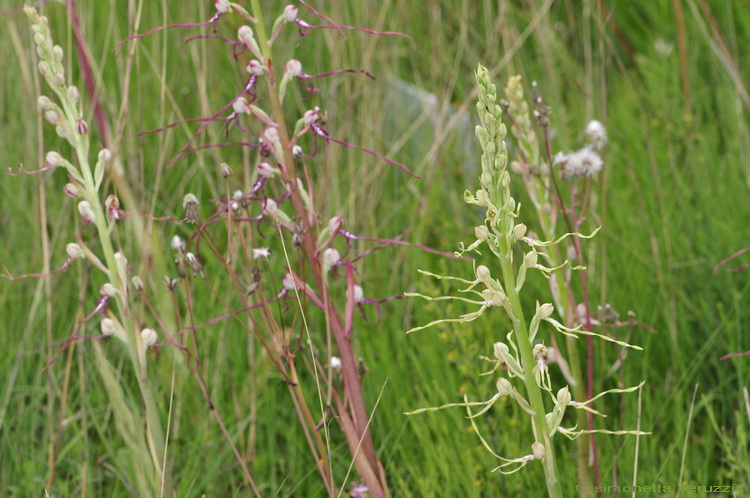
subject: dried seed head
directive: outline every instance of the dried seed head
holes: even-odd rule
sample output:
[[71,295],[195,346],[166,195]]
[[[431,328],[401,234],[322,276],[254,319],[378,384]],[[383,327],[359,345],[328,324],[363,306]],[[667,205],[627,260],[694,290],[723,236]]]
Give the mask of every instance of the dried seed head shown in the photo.
[[137,275],[132,277],[131,282],[135,290],[139,292],[143,290],[144,288],[144,283],[142,279],[138,276]]
[[156,343],[158,338],[157,334],[155,330],[151,328],[144,328],[141,332],[141,339],[143,343],[144,348],[148,348],[154,346]]
[[282,16],[283,16],[284,21],[289,22],[293,22],[296,20],[298,13],[298,7],[291,5],[287,5],[284,9]]
[[592,149],[587,147],[565,156],[565,162],[561,164],[561,176],[565,179],[585,177],[591,177],[602,169],[603,162],[600,156]]
[[66,251],[68,255],[71,259],[85,259],[85,253],[83,249],[79,244],[75,243],[68,243],[66,246]]
[[502,396],[510,396],[513,392],[513,387],[509,380],[502,377],[499,377],[496,383],[496,387],[499,395]]
[[185,258],[195,275],[196,274],[200,274],[202,277],[204,274],[203,269],[203,265],[199,258],[192,252],[187,252]]
[[78,210],[82,217],[89,220],[93,222],[95,219],[95,214],[91,205],[88,201],[81,201],[78,205]]
[[224,178],[227,178],[232,175],[232,171],[230,167],[227,163],[221,163],[220,165],[220,169],[222,174]]
[[285,75],[289,75],[289,77],[295,77],[300,75],[302,71],[302,66],[300,61],[295,59],[291,59],[286,63],[285,68]]
[[169,291],[173,291],[176,289],[179,284],[180,280],[177,278],[171,278],[167,276],[163,277],[163,282]]
[[198,218],[198,211],[197,207],[199,203],[197,198],[193,193],[189,193],[184,196],[183,201],[183,208],[185,212],[185,218],[187,222],[191,223],[195,223]]
[[50,166],[55,167],[61,167],[64,163],[64,158],[58,153],[54,151],[46,153],[45,159],[46,163]]
[[174,235],[172,239],[171,240],[171,246],[173,250],[180,252],[184,252],[185,248],[186,248],[185,241],[178,235]]
[[111,298],[115,296],[117,294],[117,290],[115,286],[111,283],[105,283],[100,289],[100,294]]
[[68,197],[72,199],[74,199],[80,197],[80,193],[78,189],[74,184],[70,183],[69,183],[64,186],[64,194]]
[[602,150],[606,144],[608,139],[607,132],[602,123],[596,120],[593,120],[586,126],[585,133],[587,141],[595,150]]
[[115,321],[109,318],[105,318],[101,320],[100,325],[102,335],[106,336],[110,336],[114,335],[116,328]]

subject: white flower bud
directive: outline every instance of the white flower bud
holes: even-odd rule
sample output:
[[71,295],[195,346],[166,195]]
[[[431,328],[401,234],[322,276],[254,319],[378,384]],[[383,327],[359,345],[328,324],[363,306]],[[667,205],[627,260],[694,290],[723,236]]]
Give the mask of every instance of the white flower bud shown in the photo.
[[44,112],[44,117],[47,121],[48,122],[53,125],[57,125],[59,123],[60,119],[60,115],[57,109],[53,108],[49,109]]
[[117,252],[113,255],[117,265],[124,269],[126,268],[128,263],[127,259],[123,253],[121,252]]
[[302,147],[298,145],[293,145],[292,150],[293,157],[298,158],[302,157],[304,154]]
[[287,61],[285,68],[285,74],[290,77],[294,77],[299,76],[302,71],[301,61],[294,59]]
[[45,96],[40,96],[37,100],[37,104],[40,109],[40,110],[45,111],[55,107],[54,103],[47,97]]
[[141,278],[141,277],[137,276],[137,275],[132,277],[131,282],[133,286],[136,291],[142,291],[144,288],[144,284]]
[[239,28],[238,33],[238,38],[240,42],[249,47],[251,47],[254,37],[253,29],[246,25],[244,25]]
[[75,243],[68,243],[66,246],[66,251],[68,255],[71,259],[77,259],[81,258],[81,259],[85,258],[85,253],[83,249],[79,244]]
[[67,93],[68,97],[71,101],[76,102],[80,99],[80,93],[77,87],[72,85],[67,88]]
[[72,199],[74,199],[80,197],[80,193],[78,189],[74,184],[70,183],[69,183],[64,186],[64,194],[68,197]]
[[502,361],[509,353],[509,349],[507,345],[501,342],[496,342],[494,345],[494,353],[497,358]]
[[222,14],[228,13],[231,7],[231,3],[227,0],[214,0],[216,11]]
[[527,231],[527,228],[525,224],[518,224],[513,227],[513,236],[514,240],[521,240],[525,235]]
[[477,239],[484,242],[488,240],[489,238],[489,231],[486,226],[482,225],[480,226],[475,227],[475,235]]
[[480,281],[486,285],[488,285],[491,280],[491,276],[489,268],[484,265],[479,265],[476,269],[476,275],[479,281]]
[[559,406],[564,407],[568,406],[572,400],[569,390],[567,386],[565,386],[558,391],[556,398]]
[[95,219],[95,214],[91,205],[88,201],[81,201],[78,205],[78,210],[80,215],[88,219],[93,222]]
[[304,113],[303,118],[303,123],[307,126],[318,121],[320,117],[318,111],[316,110],[308,110]]
[[289,291],[291,291],[295,290],[297,286],[296,285],[294,278],[290,273],[286,273],[282,279],[282,284],[283,288]]
[[272,177],[274,173],[274,169],[269,163],[265,162],[258,163],[257,169],[258,173],[261,177],[268,178]]
[[53,48],[53,55],[58,62],[62,62],[64,55],[63,49],[59,45],[55,45]]
[[109,283],[105,283],[100,289],[100,294],[110,297],[110,298],[114,297],[117,293],[117,289],[116,288],[113,284]]
[[297,17],[298,13],[298,7],[292,5],[288,5],[284,8],[283,15],[282,13],[283,19],[287,22],[294,22]]
[[234,112],[238,114],[244,114],[249,112],[249,104],[247,100],[243,97],[239,97],[232,104]]
[[104,336],[111,336],[115,334],[116,328],[115,321],[109,318],[104,318],[100,323],[101,331]]
[[88,128],[88,126],[85,120],[81,118],[79,118],[76,122],[76,131],[79,135],[83,135],[87,134]]
[[264,67],[258,60],[252,59],[246,64],[246,70],[249,74],[257,76],[261,76],[264,72]]
[[513,394],[513,387],[509,380],[502,377],[499,377],[496,383],[496,387],[499,395],[502,396],[507,396]]
[[58,167],[64,165],[64,160],[62,156],[58,153],[54,151],[46,153],[45,159],[47,164],[53,167]]
[[545,456],[546,452],[545,448],[541,443],[535,442],[532,445],[532,452],[535,460],[543,460]]
[[98,160],[103,164],[107,164],[111,161],[112,157],[112,155],[111,151],[107,148],[103,148],[99,153],[98,156]]
[[331,235],[336,235],[343,226],[344,222],[343,217],[339,216],[335,216],[330,219],[328,225],[328,229]]
[[278,210],[278,206],[274,199],[268,198],[265,203],[265,208],[264,206],[263,212],[269,214],[273,214]]
[[322,258],[323,263],[324,267],[329,268],[333,267],[339,262],[341,257],[339,251],[334,248],[329,248],[324,251]]
[[545,320],[551,316],[554,310],[554,306],[549,303],[545,303],[540,306],[537,312],[540,320]]
[[354,302],[358,304],[363,302],[364,298],[364,293],[362,287],[356,284],[352,287],[354,287]]
[[155,330],[151,328],[144,328],[141,332],[141,339],[143,343],[144,348],[148,348],[154,346],[156,343],[158,338],[157,334]]
[[330,360],[330,365],[332,369],[337,370],[341,368],[341,361],[339,357],[333,356],[332,356]]
[[232,175],[232,171],[230,167],[227,163],[221,163],[220,165],[220,169],[224,178],[227,178]]
[[265,129],[263,133],[267,140],[273,143],[280,141],[280,139],[278,131],[275,127],[269,127]]

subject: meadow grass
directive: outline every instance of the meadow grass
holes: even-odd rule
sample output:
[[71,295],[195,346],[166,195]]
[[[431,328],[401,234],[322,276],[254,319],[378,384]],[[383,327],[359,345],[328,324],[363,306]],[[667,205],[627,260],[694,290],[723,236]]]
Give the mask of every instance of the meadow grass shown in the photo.
[[[364,67],[379,79],[339,76],[322,84],[331,134],[394,157],[425,178],[415,181],[388,165],[350,149],[332,147],[329,161],[335,167],[325,204],[338,207],[354,232],[391,236],[410,230],[408,238],[442,251],[453,251],[477,215],[461,201],[464,189],[476,183],[479,155],[468,156],[474,137],[462,127],[462,115],[474,119],[473,70],[480,61],[492,69],[500,89],[510,73],[538,81],[552,110],[556,148],[575,148],[581,124],[594,117],[606,123],[610,138],[598,200],[603,230],[594,244],[599,257],[591,263],[594,302],[613,304],[621,313],[631,309],[658,333],[634,330],[632,340],[645,350],[628,356],[623,370],[598,384],[597,391],[644,381],[640,428],[654,434],[639,438],[637,484],[734,484],[739,496],[750,494],[747,447],[750,423],[741,391],[750,384],[748,357],[719,361],[721,355],[750,349],[747,274],[711,273],[716,263],[748,244],[748,110],[740,82],[748,80],[740,48],[750,43],[750,15],[736,2],[712,4],[709,12],[699,0],[684,2],[689,97],[683,91],[673,3],[612,1],[612,13],[600,12],[596,2],[588,19],[577,2],[531,0],[512,2],[424,1],[385,1],[375,7],[356,2],[332,2],[326,13],[347,24],[408,33],[414,40],[377,38],[353,33],[343,42],[332,32],[312,34],[299,45],[300,54],[321,67]],[[118,464],[126,458],[89,341],[79,341],[44,372],[40,372],[83,313],[78,270],[45,280],[0,281],[0,495],[40,495],[49,477],[49,446],[56,445],[53,495],[125,496],[131,493]],[[446,327],[428,337],[403,333],[449,310],[408,299],[384,304],[382,321],[369,311],[370,326],[359,321],[356,341],[367,371],[362,380],[370,408],[383,390],[371,427],[393,496],[502,496],[543,493],[542,468],[531,466],[512,476],[499,476],[460,409],[405,417],[404,411],[462,400],[464,392],[486,400],[493,386],[475,383],[485,365],[477,356],[490,350],[506,323],[486,317],[466,327]],[[189,127],[140,139],[134,134],[185,117],[204,115],[231,97],[242,76],[228,55],[209,40],[184,45],[182,31],[163,32],[141,40],[129,74],[125,49],[117,58],[113,46],[131,33],[139,3],[78,1],[78,10],[104,92],[102,97],[113,128],[121,132],[127,177],[147,211],[181,216],[182,195],[191,191],[204,198],[221,196],[215,167],[229,157],[240,166],[250,155],[215,151],[196,155],[168,170],[163,167],[189,136]],[[260,356],[251,373],[246,335],[226,325],[201,338],[207,385],[238,447],[252,459],[253,474],[264,495],[317,496],[325,491],[277,372]],[[38,272],[63,263],[77,206],[62,195],[63,175],[6,177],[0,183],[0,264],[15,274]],[[190,377],[177,381],[169,452],[174,461],[174,485],[177,496],[243,496],[241,471]],[[40,162],[39,133],[51,144],[55,133],[42,125],[34,106],[40,86],[34,64],[27,20],[16,4],[5,9],[0,37],[0,109],[3,168],[22,162],[31,170]],[[395,295],[424,285],[417,268],[453,274],[467,266],[406,248],[393,248],[374,254],[363,268],[367,295]],[[525,422],[515,405],[499,403],[479,424],[483,434],[507,455],[526,452]],[[396,77],[415,84],[446,104],[418,123],[383,105]],[[634,438],[598,438],[603,483],[628,485],[634,472]],[[169,22],[197,22],[210,16],[212,4],[144,2],[138,31]],[[623,403],[615,396],[603,403],[609,426],[636,427],[636,399],[629,395]],[[575,495],[575,444],[557,444],[558,471],[565,495]],[[64,6],[51,3],[44,10],[66,54],[75,53]],[[162,352],[154,377],[162,400],[170,399],[172,355]],[[108,347],[129,397],[138,392],[124,355]],[[215,317],[216,297],[198,293],[200,319]],[[348,453],[340,433],[333,454],[337,470],[348,467]],[[179,229],[157,226],[155,236],[164,248]],[[599,349],[597,365],[611,365],[616,359],[614,350]],[[536,279],[526,284],[541,289],[547,284]],[[690,425],[691,399],[698,384]]]

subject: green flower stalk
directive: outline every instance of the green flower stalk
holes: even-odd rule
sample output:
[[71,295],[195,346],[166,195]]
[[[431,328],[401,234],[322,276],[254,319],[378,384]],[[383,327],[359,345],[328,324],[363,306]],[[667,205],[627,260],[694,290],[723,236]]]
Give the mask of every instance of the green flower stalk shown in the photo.
[[104,335],[112,334],[124,343],[136,374],[145,411],[146,434],[138,433],[140,425],[138,410],[125,402],[120,387],[109,373],[109,362],[103,357],[101,347],[95,347],[100,370],[108,388],[120,429],[127,444],[136,452],[134,468],[138,469],[139,492],[145,495],[158,495],[160,488],[164,496],[172,496],[171,485],[165,469],[165,439],[155,398],[151,388],[146,361],[146,350],[157,342],[155,332],[147,328],[140,333],[129,309],[130,288],[127,272],[127,259],[123,253],[115,251],[112,240],[115,224],[120,216],[119,204],[116,197],[110,196],[103,202],[104,193],[100,191],[105,175],[105,167],[113,160],[109,149],[101,149],[93,169],[89,160],[90,142],[87,123],[83,118],[79,92],[76,87],[67,85],[63,63],[63,49],[58,45],[54,45],[46,18],[42,16],[32,7],[27,6],[23,9],[32,22],[32,29],[39,59],[39,70],[56,96],[56,102],[45,96],[39,96],[37,104],[45,119],[54,126],[58,135],[69,143],[75,153],[77,166],[57,152],[49,152],[46,156],[47,166],[55,168],[60,167],[65,169],[71,181],[66,187],[66,194],[82,197],[77,206],[84,224],[94,224],[104,262],[82,241],[68,246],[69,256],[87,258],[102,274],[106,282],[101,288],[102,295],[89,319],[97,313],[108,313],[108,322],[102,322]]
[[[419,409],[409,414],[457,406],[465,407],[474,428],[486,449],[502,462],[495,470],[504,474],[514,473],[531,462],[540,462],[544,470],[547,491],[550,497],[562,497],[562,488],[557,473],[553,438],[557,433],[573,439],[592,433],[621,434],[643,434],[637,431],[611,431],[586,428],[566,428],[561,425],[568,407],[600,415],[589,405],[605,394],[633,392],[642,386],[608,390],[585,401],[575,401],[568,386],[553,390],[551,377],[548,370],[548,349],[539,338],[542,325],[551,326],[553,330],[575,341],[580,335],[595,336],[624,347],[639,348],[579,326],[572,328],[554,319],[555,305],[538,302],[531,316],[522,308],[520,295],[527,277],[534,270],[538,270],[547,278],[563,268],[572,271],[584,269],[572,266],[568,261],[557,262],[547,254],[569,237],[591,238],[598,230],[587,236],[577,233],[568,233],[556,239],[541,241],[528,234],[526,226],[519,222],[520,208],[512,196],[505,139],[507,131],[502,119],[503,111],[497,100],[497,91],[486,68],[479,66],[475,74],[479,97],[477,107],[480,123],[475,130],[483,152],[481,158],[480,189],[474,193],[465,191],[465,202],[485,208],[485,222],[474,230],[476,240],[466,248],[461,244],[457,256],[487,247],[497,259],[491,266],[479,265],[474,269],[475,278],[470,280],[421,272],[436,278],[462,282],[469,286],[459,291],[464,295],[432,297],[413,293],[408,295],[429,300],[454,300],[478,306],[478,310],[453,318],[440,319],[408,331],[413,332],[441,323],[466,323],[476,320],[489,309],[500,308],[506,313],[513,327],[503,342],[496,342],[494,346],[495,365],[489,374],[504,366],[507,377],[499,377],[496,382],[497,393],[487,401],[455,403],[432,408]],[[498,455],[481,435],[473,419],[487,412],[502,397],[512,398],[530,418],[533,438],[530,454],[510,459]],[[538,200],[543,198],[544,180],[537,187]],[[536,146],[529,141],[521,145],[532,153]],[[516,388],[512,379],[518,379],[523,386],[523,392]],[[523,253],[520,263],[514,263],[514,254]],[[554,226],[554,220],[550,217],[548,226]],[[482,407],[473,414],[472,407]],[[552,410],[546,410],[551,401]]]

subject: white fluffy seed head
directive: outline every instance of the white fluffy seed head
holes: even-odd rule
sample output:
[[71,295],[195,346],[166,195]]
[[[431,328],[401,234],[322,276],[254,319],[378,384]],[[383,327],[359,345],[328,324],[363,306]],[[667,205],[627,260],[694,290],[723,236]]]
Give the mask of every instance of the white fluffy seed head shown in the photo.
[[330,360],[330,365],[332,369],[337,370],[341,368],[341,361],[339,357],[333,356],[332,356]]
[[171,246],[173,250],[179,251],[183,251],[185,248],[185,241],[178,235],[174,235],[171,241]]
[[587,126],[585,130],[585,134],[588,142],[594,149],[599,150],[603,149],[607,142],[608,138],[607,132],[603,124],[596,120],[592,120]]
[[252,250],[253,260],[257,260],[262,258],[267,260],[270,256],[270,250],[267,248],[255,248]]

